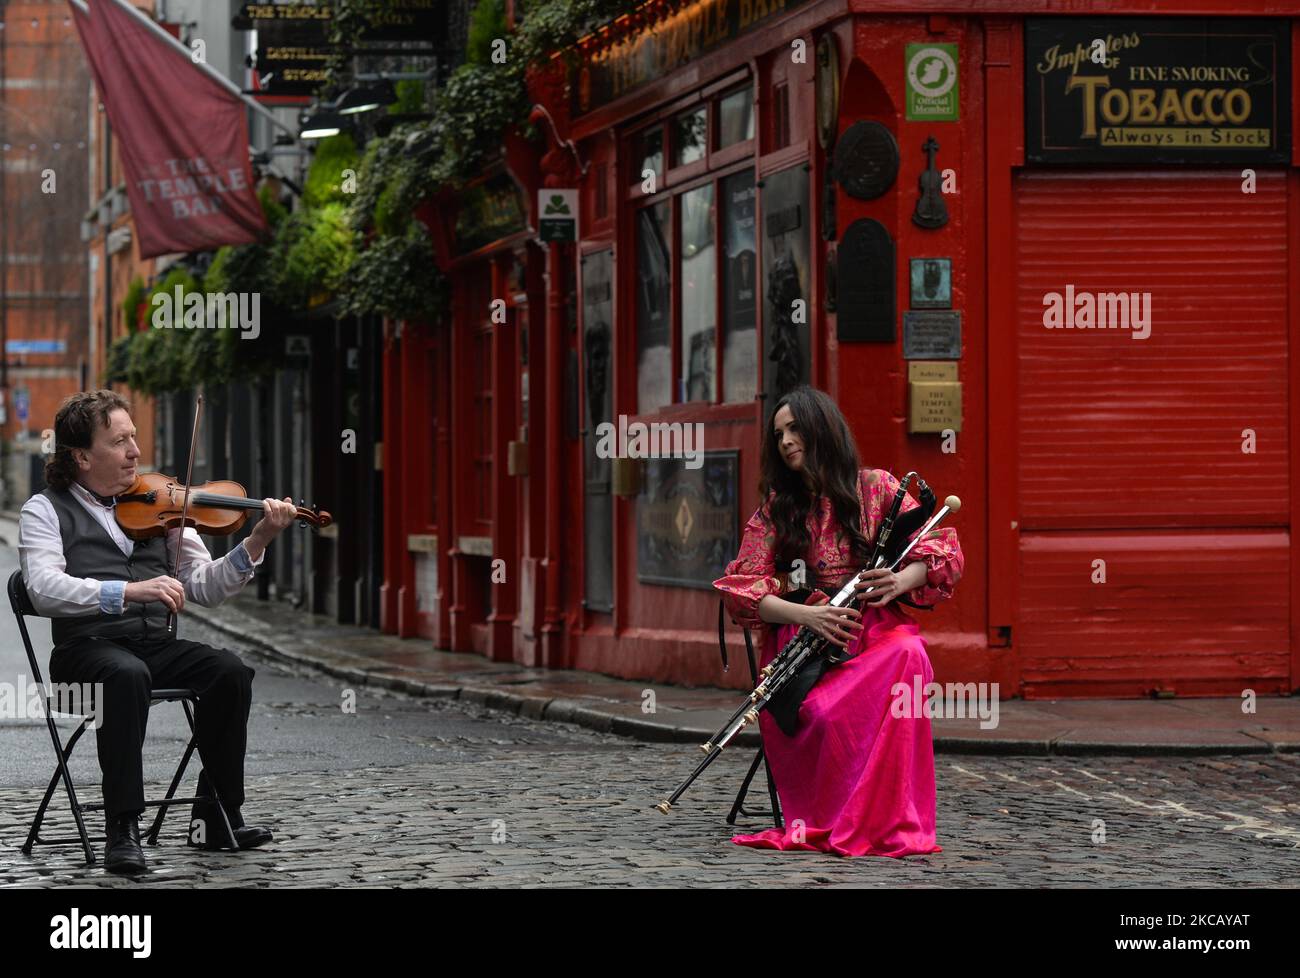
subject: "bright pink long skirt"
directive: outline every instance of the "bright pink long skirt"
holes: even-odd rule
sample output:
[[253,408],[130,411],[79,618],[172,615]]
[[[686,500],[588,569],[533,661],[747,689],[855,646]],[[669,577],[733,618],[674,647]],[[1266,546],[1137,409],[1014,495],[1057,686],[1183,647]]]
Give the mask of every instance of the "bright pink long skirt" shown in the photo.
[[[871,855],[898,857],[943,851],[936,843],[936,792],[931,723],[924,711],[892,710],[894,684],[902,683],[911,691],[918,673],[922,689],[934,675],[917,623],[891,604],[879,609],[864,608],[862,634],[849,646],[866,645],[855,658],[829,669],[804,699],[797,734],[788,738],[765,711],[760,718],[760,730],[782,808],[785,826],[731,838],[735,844],[760,848],[822,851],[848,856]],[[761,654],[765,666],[796,632],[794,625],[769,630]]]

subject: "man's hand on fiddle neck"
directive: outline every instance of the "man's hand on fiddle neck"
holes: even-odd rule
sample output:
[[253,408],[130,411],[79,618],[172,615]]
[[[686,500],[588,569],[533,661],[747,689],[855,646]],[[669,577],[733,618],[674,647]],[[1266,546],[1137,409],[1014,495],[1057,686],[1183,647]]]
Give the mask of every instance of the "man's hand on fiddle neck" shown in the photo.
[[264,515],[254,527],[243,543],[251,560],[256,563],[268,545],[277,535],[294,522],[297,513],[297,509],[291,498],[287,497],[282,501],[267,497],[263,499]]

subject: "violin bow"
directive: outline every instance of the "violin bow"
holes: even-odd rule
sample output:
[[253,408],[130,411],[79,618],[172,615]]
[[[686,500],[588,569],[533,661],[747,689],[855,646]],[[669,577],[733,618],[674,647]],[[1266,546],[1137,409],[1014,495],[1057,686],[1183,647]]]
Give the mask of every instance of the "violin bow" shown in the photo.
[[[197,438],[204,399],[202,393],[197,393],[196,399],[195,413],[184,486],[180,532],[173,557],[170,576],[175,580],[179,569],[179,561],[188,511],[188,505]],[[167,627],[168,633],[174,633],[176,625],[176,612],[169,610]]]

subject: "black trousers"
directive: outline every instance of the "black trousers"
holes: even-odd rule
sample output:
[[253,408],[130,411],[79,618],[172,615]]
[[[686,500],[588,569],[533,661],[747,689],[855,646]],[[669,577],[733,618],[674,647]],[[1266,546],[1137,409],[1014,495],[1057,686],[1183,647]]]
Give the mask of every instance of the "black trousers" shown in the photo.
[[[243,769],[253,670],[231,651],[168,637],[136,639],[106,639],[92,636],[72,640],[52,650],[49,674],[54,683],[103,683],[102,702],[97,704],[100,724],[96,733],[106,817],[144,811],[142,751],[148,720],[152,688],[190,688],[197,694],[196,727],[197,749],[202,765],[197,794],[207,793],[211,779],[234,828],[243,825],[239,810],[244,801]],[[221,823],[218,813],[196,804],[191,818],[202,820],[209,838],[215,837]]]

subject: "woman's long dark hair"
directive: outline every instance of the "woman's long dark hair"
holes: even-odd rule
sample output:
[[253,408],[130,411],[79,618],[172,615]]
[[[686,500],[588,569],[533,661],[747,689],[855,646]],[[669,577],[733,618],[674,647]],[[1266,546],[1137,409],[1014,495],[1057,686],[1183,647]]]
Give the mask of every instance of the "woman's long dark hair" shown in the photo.
[[[805,471],[810,477],[815,491],[829,498],[835,516],[850,538],[854,559],[864,562],[870,557],[870,544],[862,532],[858,488],[860,464],[856,443],[841,410],[827,394],[807,385],[799,385],[779,399],[768,418],[761,457],[760,497],[765,500],[774,491],[769,513],[776,533],[776,569],[786,572],[796,558],[804,558],[812,542],[807,522],[816,500],[804,480]],[[797,430],[804,442],[803,471],[792,471],[784,461],[773,428],[773,419],[783,406],[789,406]]]

